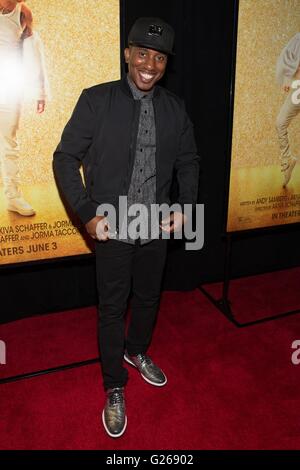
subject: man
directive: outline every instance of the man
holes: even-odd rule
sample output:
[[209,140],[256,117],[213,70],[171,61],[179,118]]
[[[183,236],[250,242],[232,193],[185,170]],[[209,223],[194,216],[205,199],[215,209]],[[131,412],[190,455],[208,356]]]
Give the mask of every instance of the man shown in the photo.
[[289,42],[282,51],[277,61],[276,74],[277,80],[284,90],[288,94],[283,104],[277,117],[276,125],[279,141],[281,156],[281,164],[283,175],[283,186],[286,187],[290,180],[294,169],[297,162],[297,158],[291,154],[288,133],[288,127],[293,119],[297,116],[300,110],[300,104],[293,103],[292,96],[295,91],[292,87],[293,80],[300,80],[300,33],[297,33]]
[[[17,133],[19,125],[25,78],[30,76],[31,84],[31,94],[35,86],[33,78],[34,67],[39,89],[35,94],[38,114],[43,113],[45,106],[46,92],[42,53],[38,36],[32,32],[32,12],[22,0],[0,0],[0,130],[0,155],[3,181],[8,210],[16,212],[23,216],[31,216],[36,213],[29,203],[24,199],[20,187],[19,160],[19,148],[17,138]],[[29,73],[26,66],[29,62],[31,69]]]
[[[179,204],[196,203],[198,179],[198,160],[192,127],[181,100],[171,93],[156,85],[165,73],[168,57],[173,52],[174,30],[159,18],[140,18],[134,24],[128,37],[129,47],[125,49],[125,59],[128,66],[128,75],[119,81],[100,85],[83,91],[71,118],[63,133],[61,141],[54,155],[54,171],[61,190],[73,209],[85,224],[87,232],[96,240],[96,259],[99,300],[99,343],[104,386],[107,396],[102,418],[105,429],[111,437],[120,437],[125,430],[127,422],[125,410],[124,389],[129,374],[123,364],[123,359],[138,370],[145,381],[155,386],[164,386],[168,380],[165,375],[146,353],[150,342],[159,302],[162,276],[166,258],[166,239],[159,238],[151,239],[145,231],[139,235],[138,228],[132,236],[121,237],[123,222],[114,232],[99,204],[108,203],[116,206],[121,196],[127,196],[129,205],[138,204],[140,208],[170,202],[169,195],[173,169],[177,172],[179,188]],[[167,233],[180,229],[186,218],[179,210],[161,221],[161,229]],[[132,283],[131,319],[125,340],[124,316]],[[85,187],[78,171],[83,162]],[[149,221],[145,217],[142,225]]]

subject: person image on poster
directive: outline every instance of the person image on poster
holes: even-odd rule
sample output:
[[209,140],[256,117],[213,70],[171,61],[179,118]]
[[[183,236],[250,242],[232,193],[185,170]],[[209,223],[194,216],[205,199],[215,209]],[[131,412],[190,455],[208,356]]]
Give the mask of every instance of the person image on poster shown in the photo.
[[300,104],[295,103],[292,97],[295,90],[293,89],[292,85],[293,81],[300,79],[300,31],[287,44],[282,51],[277,61],[276,72],[276,77],[278,82],[287,94],[286,98],[278,114],[276,122],[276,127],[278,135],[280,152],[281,166],[281,170],[283,174],[283,186],[285,187],[289,182],[298,159],[296,156],[292,155],[289,141],[288,128],[293,119],[296,118],[300,110]]
[[35,214],[35,210],[24,198],[20,186],[20,180],[19,159],[20,155],[17,134],[19,126],[22,102],[26,94],[36,101],[36,109],[39,114],[44,112],[47,93],[47,82],[42,44],[38,35],[33,29],[33,19],[31,10],[23,0],[0,0],[0,152],[1,170],[7,209],[23,216],[31,216]]

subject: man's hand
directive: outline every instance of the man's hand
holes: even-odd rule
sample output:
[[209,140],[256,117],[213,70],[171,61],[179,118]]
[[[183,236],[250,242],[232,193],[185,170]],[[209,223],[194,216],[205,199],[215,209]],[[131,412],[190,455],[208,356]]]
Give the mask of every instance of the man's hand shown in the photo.
[[38,114],[40,114],[44,112],[45,108],[45,100],[38,100],[37,103],[37,107],[36,109]]
[[186,222],[187,220],[187,216],[180,212],[175,212],[163,220],[162,221],[160,226],[163,231],[169,233],[178,232],[181,228]]
[[88,233],[93,239],[97,239],[101,241],[105,241],[109,239],[109,225],[107,220],[105,216],[95,216],[94,218],[90,220],[86,225],[85,223],[85,227]]

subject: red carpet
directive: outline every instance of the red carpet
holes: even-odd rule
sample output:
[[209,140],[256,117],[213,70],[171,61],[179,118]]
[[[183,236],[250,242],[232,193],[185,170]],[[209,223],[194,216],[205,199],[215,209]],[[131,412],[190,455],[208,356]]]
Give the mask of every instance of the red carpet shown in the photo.
[[[279,271],[235,280],[230,283],[229,293],[229,297],[231,301],[231,307],[237,321],[241,324],[269,317],[289,311],[300,309],[300,268],[294,268],[292,269]],[[222,294],[222,283],[217,283],[204,286],[206,291],[216,299],[220,298]]]
[[[104,401],[99,366],[93,365],[9,384],[0,385],[0,449],[101,449],[116,450],[169,449],[180,450],[207,449],[300,449],[300,430],[299,421],[300,405],[299,382],[300,366],[291,364],[292,342],[300,337],[300,316],[296,315],[246,328],[235,328],[198,290],[189,293],[165,292],[162,297],[160,313],[150,353],[167,374],[169,381],[163,389],[153,387],[140,378],[137,371],[128,366],[130,378],[126,391],[128,422],[127,432],[120,438],[114,441],[103,430],[100,417]],[[0,326],[0,339],[7,343],[7,364],[0,366],[1,377],[97,357],[96,322],[96,308],[91,308],[26,319]],[[300,307],[300,268],[283,273],[297,286],[296,290],[284,283],[279,273],[236,281],[232,285],[233,304],[240,316],[239,321],[248,321],[259,317],[276,314],[281,310]],[[215,285],[209,287],[215,291],[219,287]]]

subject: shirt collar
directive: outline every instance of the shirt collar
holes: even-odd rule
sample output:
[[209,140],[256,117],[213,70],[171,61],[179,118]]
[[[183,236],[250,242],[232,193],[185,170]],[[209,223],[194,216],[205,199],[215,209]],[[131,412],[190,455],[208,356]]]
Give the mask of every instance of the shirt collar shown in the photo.
[[153,98],[154,88],[150,89],[152,90],[146,92],[138,89],[135,84],[130,77],[128,73],[127,75],[127,79],[130,89],[135,100],[148,99],[150,99],[149,100]]

